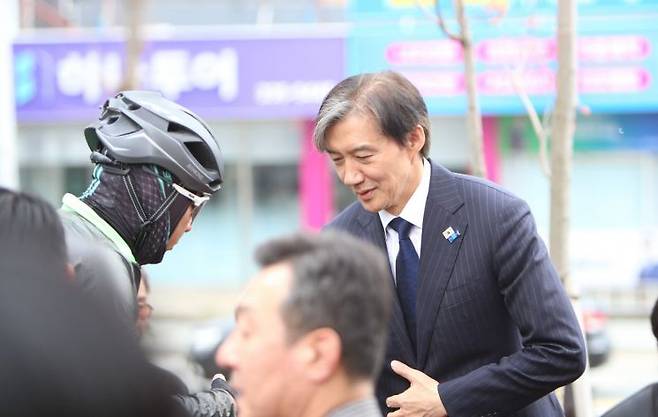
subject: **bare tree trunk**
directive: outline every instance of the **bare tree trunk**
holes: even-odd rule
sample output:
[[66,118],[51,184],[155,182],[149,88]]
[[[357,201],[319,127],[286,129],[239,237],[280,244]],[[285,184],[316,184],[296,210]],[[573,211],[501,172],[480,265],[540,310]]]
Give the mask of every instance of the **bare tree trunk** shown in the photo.
[[478,100],[476,82],[476,74],[474,62],[474,52],[467,18],[465,14],[463,0],[455,0],[454,3],[457,15],[457,19],[461,29],[461,40],[464,56],[464,74],[467,93],[468,104],[467,113],[467,129],[471,144],[472,150],[472,167],[474,175],[485,178],[487,175],[486,165],[484,155],[482,119]]
[[[556,102],[552,122],[551,161],[551,175],[550,243],[550,253],[559,275],[574,304],[576,312],[580,318],[577,289],[571,278],[569,266],[570,198],[571,171],[573,152],[573,139],[575,127],[576,93],[576,31],[577,9],[575,0],[558,0],[557,33],[558,57],[557,89]],[[573,404],[565,404],[565,408],[571,409],[576,417],[592,417],[591,391],[588,368],[582,377],[567,388],[572,391]]]
[[569,247],[568,243],[571,169],[573,142],[573,136],[575,128],[575,107],[576,103],[575,80],[576,69],[575,44],[575,8],[573,0],[559,0],[559,10],[557,35],[558,41],[558,62],[556,103],[553,115],[551,150],[551,170],[552,174],[551,187],[550,234],[550,243],[551,255],[559,274],[560,278],[565,285],[569,282]]
[[134,89],[138,88],[140,84],[139,75],[139,66],[140,58],[143,46],[143,42],[141,30],[142,28],[142,19],[146,0],[126,0],[126,12],[129,25],[127,29],[126,52],[126,59],[124,71],[124,78],[121,86],[121,90]]

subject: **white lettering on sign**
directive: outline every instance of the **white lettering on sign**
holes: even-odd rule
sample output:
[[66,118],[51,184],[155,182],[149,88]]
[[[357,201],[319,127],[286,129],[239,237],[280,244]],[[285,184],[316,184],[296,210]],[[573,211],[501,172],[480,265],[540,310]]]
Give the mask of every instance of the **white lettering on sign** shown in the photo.
[[579,90],[584,93],[628,93],[639,92],[648,89],[651,84],[651,75],[646,69],[639,67],[631,67],[609,68],[585,68],[580,70],[578,80]]
[[[522,91],[528,94],[549,94],[555,91],[555,72],[549,68],[538,68],[526,70],[519,74],[517,81]],[[512,79],[512,74],[507,71],[484,71],[477,75],[478,88],[483,94],[492,95],[516,95],[517,91]]]
[[319,104],[336,82],[332,80],[311,80],[309,81],[261,81],[256,83],[254,87],[254,102],[258,105],[265,106],[274,105],[297,104]]
[[164,50],[154,52],[148,64],[147,76],[144,82],[151,88],[159,90],[172,99],[177,99],[181,93],[190,91],[194,89],[205,90],[217,89],[217,95],[222,101],[229,102],[237,98],[239,91],[238,66],[238,55],[234,48],[225,48],[217,52],[206,51],[191,55],[187,50]]
[[444,72],[436,71],[431,72],[421,71],[410,71],[403,74],[420,90],[422,95],[430,97],[441,96],[450,96],[463,93],[465,87],[463,73],[448,71]]
[[144,83],[149,89],[153,89],[161,91],[164,95],[175,100],[178,98],[181,92],[189,90],[189,81],[187,71],[189,56],[187,50],[179,50],[172,49],[168,50],[157,51],[152,54],[146,68],[146,75],[143,79]]
[[501,38],[485,40],[479,43],[476,47],[476,57],[483,62],[500,64],[521,63],[533,63],[531,64],[544,63],[556,59],[556,43],[554,39],[550,38],[526,37],[519,38]]
[[[234,48],[224,48],[217,52],[206,51],[194,54],[184,49],[170,49],[154,51],[149,60],[140,62],[138,72],[141,83],[145,88],[162,91],[166,96],[174,100],[178,99],[181,93],[197,90],[216,90],[217,96],[221,101],[228,102],[235,100],[239,92],[238,54]],[[81,96],[86,103],[94,104],[106,97],[107,93],[119,90],[123,75],[123,60],[119,52],[104,52],[92,50],[86,52],[74,51],[67,54],[56,62],[56,85],[61,94],[74,97]]]
[[452,40],[437,40],[435,41],[426,41],[396,42],[387,46],[385,54],[387,62],[392,65],[405,65],[409,66],[420,65],[453,65],[461,62],[463,58],[463,53],[461,45],[457,42]]
[[121,58],[117,52],[110,52],[102,54],[97,51],[90,51],[85,53],[77,52],[70,52],[56,63],[55,77],[58,90],[63,94],[69,96],[81,96],[86,103],[94,104],[99,102],[105,96],[107,91],[114,91],[118,89],[120,84],[122,71],[121,64]]
[[618,35],[616,36],[607,36],[583,37],[578,40],[578,48],[579,60],[585,62],[618,62],[637,61],[645,59],[651,52],[651,44],[650,40],[642,36],[634,35]]

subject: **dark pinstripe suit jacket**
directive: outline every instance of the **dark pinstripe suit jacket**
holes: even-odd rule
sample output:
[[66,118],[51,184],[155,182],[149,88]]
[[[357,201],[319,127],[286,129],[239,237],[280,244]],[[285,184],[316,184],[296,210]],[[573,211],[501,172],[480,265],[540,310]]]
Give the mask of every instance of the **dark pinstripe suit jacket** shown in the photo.
[[[542,417],[563,416],[563,411],[551,391],[576,379],[583,371],[585,364],[584,342],[573,311],[542,241],[537,234],[533,218],[526,203],[492,183],[472,177],[453,173],[432,163],[432,173],[423,222],[417,306],[417,347],[414,352],[405,327],[399,303],[395,299],[386,359],[377,387],[377,396],[384,413],[386,397],[403,392],[409,384],[390,370],[390,360],[397,359],[423,372],[439,381],[439,393],[450,417],[493,416],[525,416]],[[378,214],[367,212],[357,201],[339,214],[328,227],[341,229],[372,243],[386,251],[384,233]],[[442,233],[449,226],[462,234],[451,244]]]

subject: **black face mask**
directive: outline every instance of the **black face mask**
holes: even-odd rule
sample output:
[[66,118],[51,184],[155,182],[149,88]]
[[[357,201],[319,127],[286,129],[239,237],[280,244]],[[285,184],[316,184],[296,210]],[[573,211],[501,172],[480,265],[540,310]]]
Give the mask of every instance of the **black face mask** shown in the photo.
[[81,200],[94,209],[96,213],[114,228],[126,242],[140,265],[159,263],[163,258],[169,238],[190,204],[189,200],[175,191],[171,185],[173,181],[170,173],[155,166],[139,165],[126,167],[121,169],[99,165],[94,170],[93,180],[86,192],[81,196]]

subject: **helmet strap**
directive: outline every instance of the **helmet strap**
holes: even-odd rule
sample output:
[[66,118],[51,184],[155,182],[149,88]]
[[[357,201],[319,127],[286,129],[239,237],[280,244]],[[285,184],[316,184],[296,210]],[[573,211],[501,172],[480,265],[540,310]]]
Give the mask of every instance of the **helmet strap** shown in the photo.
[[90,159],[93,163],[98,164],[103,166],[107,172],[117,175],[127,176],[130,172],[130,168],[110,158],[106,155],[97,151],[93,151],[90,156]]

